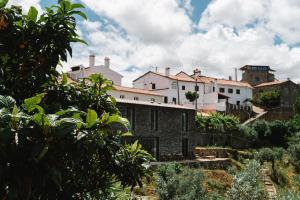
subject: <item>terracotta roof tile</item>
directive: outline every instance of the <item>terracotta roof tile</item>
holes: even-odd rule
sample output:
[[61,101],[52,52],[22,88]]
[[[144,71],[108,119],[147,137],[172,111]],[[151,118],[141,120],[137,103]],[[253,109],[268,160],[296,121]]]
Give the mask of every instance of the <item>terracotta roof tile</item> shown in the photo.
[[137,93],[149,95],[160,96],[164,96],[162,95],[152,91],[142,89],[127,87],[114,85],[113,88],[114,90],[119,91],[129,92],[133,93]]
[[277,85],[287,82],[287,80],[283,81],[276,81],[264,83],[254,86],[256,87],[260,87],[273,85]]

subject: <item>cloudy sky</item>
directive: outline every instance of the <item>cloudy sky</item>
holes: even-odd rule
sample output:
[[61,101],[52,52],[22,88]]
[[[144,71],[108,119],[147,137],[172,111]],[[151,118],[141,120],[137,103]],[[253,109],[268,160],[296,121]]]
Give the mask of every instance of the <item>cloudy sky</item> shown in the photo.
[[[112,68],[124,75],[123,84],[130,86],[133,79],[147,71],[157,69],[163,72],[165,67],[171,67],[171,72],[175,73],[182,70],[191,73],[196,66],[206,75],[226,78],[230,75],[234,75],[234,69],[247,64],[262,65],[269,65],[276,70],[276,79],[285,79],[290,78],[296,82],[300,81],[300,0],[294,0],[75,0],[87,6],[85,10],[89,19],[85,21],[78,21],[78,32],[88,42],[90,46],[74,45],[74,52],[73,57],[66,65],[65,71],[72,65],[88,64],[88,55],[93,52],[96,56],[96,64],[102,64],[104,56],[110,56]],[[25,11],[31,5],[35,5],[41,10],[50,5],[53,0],[11,0],[10,4],[23,4]]]

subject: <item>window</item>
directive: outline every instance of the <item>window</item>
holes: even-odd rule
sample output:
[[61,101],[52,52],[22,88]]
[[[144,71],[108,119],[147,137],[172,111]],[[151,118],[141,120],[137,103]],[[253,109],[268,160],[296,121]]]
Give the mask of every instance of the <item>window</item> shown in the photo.
[[157,131],[158,129],[158,110],[156,109],[151,109],[151,130]]
[[184,132],[188,131],[188,113],[184,112],[182,114],[182,131],[186,131]]
[[219,88],[219,92],[222,93],[226,92],[225,91],[225,89],[223,88]]
[[260,81],[260,78],[259,77],[255,77],[255,81],[258,82]]
[[232,88],[228,88],[228,93],[233,93],[233,89]]
[[182,90],[185,90],[185,85],[182,85]]
[[126,97],[124,95],[120,95],[120,99],[124,99]]
[[240,94],[240,89],[236,89],[236,94]]
[[134,97],[134,100],[139,100],[139,98],[138,97]]
[[168,103],[168,97],[166,95],[164,98],[164,103]]
[[215,87],[213,87],[213,92],[215,92]]
[[240,105],[240,101],[238,101],[235,103],[239,106]]
[[195,86],[195,91],[199,91],[199,86]]
[[154,83],[152,83],[152,89],[156,89],[156,84]]
[[151,98],[150,100],[151,102],[155,102],[155,98]]
[[177,98],[173,97],[172,101],[175,105],[176,103],[176,99]]
[[135,108],[127,108],[127,119],[129,120],[130,124],[131,130],[135,130]]

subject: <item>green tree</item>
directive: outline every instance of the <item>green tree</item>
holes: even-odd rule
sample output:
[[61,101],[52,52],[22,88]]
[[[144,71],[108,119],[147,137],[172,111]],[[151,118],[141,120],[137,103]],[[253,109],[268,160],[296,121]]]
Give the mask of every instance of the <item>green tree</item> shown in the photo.
[[198,97],[199,99],[199,94],[197,92],[193,92],[189,91],[185,93],[186,99],[187,99],[191,102],[194,102]]
[[13,97],[18,101],[23,102],[21,101],[43,91],[43,87],[45,83],[55,82],[58,73],[56,70],[57,65],[62,61],[67,61],[67,57],[68,53],[72,56],[71,42],[83,42],[78,36],[76,32],[76,24],[75,15],[79,15],[86,18],[85,14],[78,9],[83,8],[81,4],[71,4],[70,1],[64,0],[57,6],[46,8],[44,13],[39,16],[37,10],[32,6],[26,16],[23,14],[21,8],[13,6],[9,8],[0,7],[0,22],[1,20],[0,30],[0,94],[5,95],[9,95]]
[[239,200],[243,199],[252,200],[262,200],[266,199],[266,196],[263,189],[262,184],[260,180],[260,166],[258,162],[254,160],[250,162],[245,170],[233,176],[233,182],[230,190],[229,191],[229,195],[228,199],[233,200]]
[[280,97],[280,92],[277,90],[270,90],[272,91],[267,91],[260,93],[254,97],[254,103],[267,108],[272,108],[280,106],[281,96]]
[[111,84],[100,75],[95,75],[74,85],[66,85],[66,76],[60,77],[56,70],[57,65],[62,61],[67,61],[67,53],[72,54],[71,42],[81,42],[76,33],[76,23],[74,15],[86,16],[78,9],[84,7],[79,4],[73,4],[66,0],[60,0],[59,4],[46,9],[45,13],[39,16],[35,8],[31,8],[27,14],[23,14],[19,7],[4,8],[5,2],[0,0],[0,95],[0,148],[0,199],[82,199],[86,198],[95,199],[107,199],[112,185],[119,183],[124,187],[128,186],[132,188],[137,185],[142,185],[142,178],[149,175],[148,163],[152,158],[141,146],[137,141],[131,145],[121,143],[123,135],[128,136],[128,121],[120,116],[114,99],[107,94]]
[[297,97],[294,105],[295,112],[298,114],[300,114],[300,97]]
[[158,169],[158,174],[156,186],[156,190],[160,200],[189,200],[201,200],[207,199],[207,193],[203,186],[204,177],[203,173],[199,170],[193,170],[186,167],[183,167],[179,164],[174,163],[162,166]]

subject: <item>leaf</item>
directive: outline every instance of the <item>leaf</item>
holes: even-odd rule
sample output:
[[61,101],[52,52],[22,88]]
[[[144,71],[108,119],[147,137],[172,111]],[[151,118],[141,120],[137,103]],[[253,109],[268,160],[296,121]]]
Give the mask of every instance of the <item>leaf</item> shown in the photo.
[[73,37],[71,40],[71,42],[77,42],[82,43],[87,45],[89,44],[85,41],[79,38]]
[[78,15],[82,17],[83,19],[87,20],[87,17],[83,12],[79,11],[72,11],[68,13],[71,15]]
[[0,0],[0,8],[4,8],[8,2],[8,0]]
[[66,85],[68,80],[67,75],[68,74],[64,73],[62,75],[62,85]]
[[92,109],[88,109],[87,115],[86,122],[88,125],[88,127],[92,127],[96,122],[98,118],[98,117],[97,113],[93,110]]
[[126,136],[132,136],[132,133],[130,132],[126,132],[121,135],[123,136],[125,137]]
[[0,109],[3,108],[8,109],[6,110],[12,111],[12,110],[14,107],[16,103],[14,99],[12,97],[8,96],[4,96],[0,95]]
[[72,10],[78,8],[86,8],[81,4],[72,4],[71,7]]
[[122,125],[128,129],[129,129],[130,124],[128,120],[129,119],[124,118],[119,115],[111,115],[113,116],[109,116],[106,122],[107,125],[114,123],[117,123]]
[[41,102],[45,95],[45,93],[40,93],[42,94],[39,94],[35,96],[24,100],[24,102],[23,106],[24,106],[26,110],[31,110],[32,112],[32,107],[33,107],[37,105]]
[[30,8],[27,17],[28,15],[29,19],[35,22],[36,22],[38,14],[38,12],[36,8],[32,6]]

